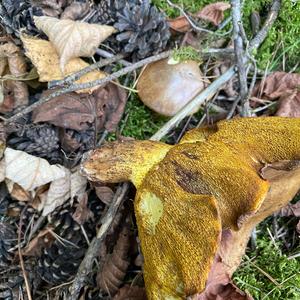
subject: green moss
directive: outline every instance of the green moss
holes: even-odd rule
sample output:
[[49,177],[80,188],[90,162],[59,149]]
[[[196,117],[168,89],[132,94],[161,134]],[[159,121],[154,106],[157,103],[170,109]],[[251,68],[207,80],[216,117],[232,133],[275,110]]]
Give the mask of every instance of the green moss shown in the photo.
[[[281,249],[282,245],[279,243],[274,244],[267,236],[265,229],[264,232],[264,236],[260,236],[257,241],[257,247],[256,251],[248,251],[247,255],[244,259],[242,264],[234,275],[234,281],[241,290],[248,291],[255,299],[274,300],[282,299],[289,300],[300,300],[300,259],[288,259],[287,256],[281,253]],[[263,273],[263,271],[268,274],[270,278]]]
[[172,52],[172,55],[171,55],[174,60],[175,61],[182,62],[180,61],[193,60],[199,62],[203,61],[201,59],[201,58],[199,54],[195,48],[194,48],[190,46],[186,47],[183,47],[178,49],[174,49]]
[[[127,103],[124,116],[119,126],[120,131],[122,135],[135,138],[140,140],[149,138],[166,122],[166,118],[164,118],[156,114],[145,106],[138,98],[137,94],[132,94],[130,98]],[[110,140],[113,138],[111,135]]]

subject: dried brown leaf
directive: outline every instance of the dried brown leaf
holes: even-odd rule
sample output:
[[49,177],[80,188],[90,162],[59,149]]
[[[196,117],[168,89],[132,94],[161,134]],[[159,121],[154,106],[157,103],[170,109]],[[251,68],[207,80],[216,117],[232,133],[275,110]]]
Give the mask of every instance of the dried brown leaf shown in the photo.
[[41,230],[35,238],[31,240],[27,246],[22,250],[24,256],[41,256],[43,247],[44,248],[46,248],[50,247],[54,240],[55,240],[52,233],[51,234],[52,228],[50,227],[46,227],[45,229]]
[[23,202],[27,202],[31,200],[32,198],[30,192],[24,190],[21,186],[16,183],[13,183],[12,191],[10,191],[10,193],[11,197],[19,201]]
[[[116,127],[122,116],[126,101],[126,94],[123,89],[111,83],[93,92],[92,95],[71,93],[65,94],[54,98],[35,109],[32,118],[35,123],[42,122],[48,122],[57,126],[81,131],[89,128],[95,123],[97,130],[98,130],[104,127],[109,131],[113,131]],[[48,90],[43,93],[44,97],[53,91]]]
[[60,19],[63,19],[76,20],[80,18],[81,20],[90,10],[90,6],[89,2],[74,2],[69,5],[71,6],[66,7],[60,17]]
[[126,285],[120,289],[119,290],[117,294],[113,297],[113,300],[143,300],[147,299],[145,288],[137,286],[134,286]]
[[103,291],[107,292],[111,295],[115,295],[118,291],[121,285],[126,274],[127,269],[129,265],[128,257],[128,253],[130,246],[130,240],[129,236],[130,234],[130,230],[128,224],[125,224],[120,233],[119,237],[115,246],[113,252],[106,260],[103,267],[97,276],[97,281],[98,285]]
[[96,186],[95,189],[96,194],[99,199],[104,203],[109,206],[113,198],[114,194],[113,190],[110,187],[106,186]]
[[[79,58],[73,58],[65,65],[64,72],[61,71],[59,65],[59,58],[57,53],[55,49],[52,44],[48,41],[24,35],[21,35],[21,39],[23,43],[24,47],[26,51],[26,55],[32,62],[37,69],[39,76],[39,81],[44,82],[48,82],[54,80],[60,80],[67,76],[80,70],[90,65]],[[82,76],[76,83],[81,84],[100,79],[105,77],[105,73],[97,70],[94,70]],[[92,88],[76,91],[79,93],[91,92],[99,87],[96,86]]]
[[100,44],[115,31],[114,27],[105,25],[91,24],[83,22],[68,20],[60,20],[55,18],[42,16],[43,17],[34,17],[35,26],[45,32],[54,46],[58,53],[60,58],[60,67],[63,72],[65,67],[65,66],[71,58],[76,58],[81,56],[85,57],[89,57],[93,55]]
[[[0,55],[2,58],[6,58],[7,64],[9,69],[9,73],[15,77],[21,77],[26,73],[27,69],[25,59],[20,50],[21,49],[11,42],[1,45],[0,46]],[[13,95],[14,102],[13,107],[15,108],[19,106],[24,106],[28,104],[29,95],[27,86],[24,82],[16,80],[12,80],[14,81],[10,81],[10,87],[12,91]],[[3,66],[1,68],[1,72],[4,72]],[[1,64],[3,65],[3,59]]]
[[228,3],[224,2],[218,2],[211,4],[207,5],[201,10],[197,13],[197,17],[198,17],[206,21],[210,22],[214,25],[217,26],[223,21],[224,17],[224,11],[230,8],[232,6]]
[[184,33],[188,32],[191,28],[191,26],[186,17],[184,16],[180,16],[174,19],[170,19],[169,18],[168,23],[170,27],[170,28],[177,32]]
[[279,101],[279,105],[278,109],[276,113],[277,116],[288,117],[300,117],[300,91],[297,89],[290,93],[287,93],[281,96]]
[[88,197],[87,192],[80,197],[78,197],[78,201],[79,203],[76,209],[76,210],[72,216],[75,221],[79,224],[84,224],[88,219],[93,218],[94,215],[92,211],[88,208],[87,203],[88,205]]

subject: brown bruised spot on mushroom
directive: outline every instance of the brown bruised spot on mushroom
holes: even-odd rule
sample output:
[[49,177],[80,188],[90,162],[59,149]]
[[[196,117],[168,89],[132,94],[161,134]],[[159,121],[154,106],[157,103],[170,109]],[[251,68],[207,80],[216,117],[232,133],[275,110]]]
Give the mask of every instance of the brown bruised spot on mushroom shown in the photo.
[[[159,114],[166,116],[173,116],[199,93],[204,89],[208,80],[204,78],[200,70],[197,62],[189,60],[190,61],[181,62],[177,64],[169,64],[167,58],[150,64],[146,67],[139,80],[137,86],[139,96],[144,104]],[[200,108],[198,107],[195,111],[196,111]]]

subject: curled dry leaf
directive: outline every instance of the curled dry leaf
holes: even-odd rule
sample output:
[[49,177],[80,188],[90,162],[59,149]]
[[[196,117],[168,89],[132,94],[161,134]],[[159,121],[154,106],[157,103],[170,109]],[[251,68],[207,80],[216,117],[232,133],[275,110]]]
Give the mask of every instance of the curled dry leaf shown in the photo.
[[[25,35],[21,35],[21,39],[23,43],[24,47],[26,51],[25,55],[31,60],[33,64],[37,69],[39,76],[39,81],[43,82],[47,82],[55,80],[60,80],[67,76],[80,70],[90,65],[79,58],[73,58],[65,65],[64,72],[61,71],[59,65],[59,58],[55,49],[52,44],[48,41],[40,39]],[[105,77],[105,73],[97,70],[94,70],[82,76],[76,83],[81,84],[100,79]],[[76,92],[81,93],[91,92],[99,87],[96,86],[92,88],[82,90]]]
[[[30,192],[25,190],[19,185],[16,183],[12,182],[12,184],[11,189],[8,188],[9,191],[12,198],[22,202],[27,202],[31,200],[32,198],[32,196]],[[8,183],[9,179],[7,179],[6,182],[6,183],[8,187]]]
[[300,85],[300,74],[280,72],[274,72],[259,83],[255,88],[253,94],[254,96],[259,97],[265,98],[271,100],[275,100],[279,99],[279,107],[275,115],[285,117],[300,117],[300,93],[299,89]]
[[291,216],[300,217],[300,201],[299,201],[294,204],[289,204],[281,209],[280,211],[280,215],[283,216]]
[[104,291],[111,295],[115,295],[119,289],[121,285],[126,274],[127,269],[129,265],[128,257],[128,253],[130,246],[130,228],[128,222],[127,222],[120,233],[112,254],[108,257],[106,259],[102,269],[97,276],[97,282],[99,287]]
[[224,2],[217,2],[205,6],[204,8],[197,13],[197,17],[201,18],[201,19],[209,22],[216,26],[217,26],[223,21],[224,17],[224,11],[230,8],[232,6],[228,3]]
[[78,201],[79,203],[77,207],[76,206],[76,210],[72,216],[75,221],[79,224],[81,225],[85,223],[86,221],[94,216],[93,212],[88,208],[88,197],[87,193],[84,193],[82,196],[78,197]]
[[167,116],[172,116],[174,115],[200,92],[205,88],[205,80],[200,70],[197,62],[191,61],[181,62],[177,64],[169,64],[167,59],[149,64],[141,75],[137,85],[139,95],[144,104],[158,113]]
[[[109,84],[94,91],[91,95],[85,94],[68,93],[54,98],[35,109],[32,118],[35,123],[42,122],[47,122],[60,127],[73,129],[78,131],[87,130],[94,124],[97,130],[105,128],[109,131],[113,131],[116,127],[122,116],[126,102],[126,92],[121,88],[110,82]],[[52,92],[48,90],[41,95],[45,96]]]
[[60,67],[63,72],[66,65],[71,58],[76,58],[81,56],[85,57],[89,57],[93,55],[100,44],[102,42],[113,33],[116,31],[112,26],[93,24],[78,21],[66,20],[60,20],[55,18],[42,16],[43,17],[34,17],[35,25],[47,35],[57,51],[60,58]]
[[[55,180],[51,182],[49,189],[45,194],[45,197],[43,203],[43,211],[41,215],[46,216],[50,213],[55,210],[56,207],[60,206],[64,203],[70,198],[71,186],[71,182],[70,178],[71,174],[69,170],[65,168],[64,167],[65,175],[65,176],[61,178]],[[40,197],[43,198],[43,196]]]
[[30,155],[25,152],[8,148],[7,147],[4,153],[6,177],[19,185],[27,191],[31,191],[38,187],[55,180],[65,177],[66,173],[62,166],[56,165],[50,165],[47,160]]
[[176,32],[186,33],[187,32],[191,29],[191,25],[190,24],[185,16],[180,16],[174,19],[170,19],[169,18],[168,23],[170,27],[170,28]]
[[38,235],[30,241],[28,245],[22,250],[22,252],[24,256],[32,256],[36,257],[41,256],[43,247],[44,248],[49,248],[55,239],[52,233],[53,228],[49,227],[46,227],[38,233]]
[[143,300],[147,299],[146,295],[145,290],[143,287],[127,285],[126,285],[120,289],[119,290],[117,294],[113,297],[113,300]]
[[[2,58],[2,66],[0,66],[0,76],[4,75],[6,65],[8,66],[9,74],[17,78],[22,76],[26,73],[27,69],[25,59],[20,50],[21,49],[11,42],[0,45],[0,55]],[[27,85],[23,82],[18,80],[9,80],[9,82],[4,85],[4,92],[3,104],[0,110],[4,112],[12,110],[14,108],[27,105],[29,97]],[[6,88],[9,91],[5,91]]]
[[60,206],[70,199],[72,201],[75,196],[80,197],[84,195],[87,183],[87,180],[80,175],[78,171],[71,173],[68,169],[64,168],[65,176],[56,180],[52,181],[50,185],[49,190],[39,196],[42,200],[42,202],[38,209],[43,209],[42,215],[45,216],[54,211],[56,207]]
[[110,205],[113,198],[114,194],[113,190],[110,187],[106,186],[97,186],[96,185],[95,190],[97,196],[101,201],[107,205]]
[[[191,130],[185,134],[178,145],[172,146],[152,141],[133,141],[105,144],[101,148],[90,153],[90,158],[84,161],[82,171],[92,181],[113,182],[131,180],[137,188],[135,203],[135,212],[144,260],[144,276],[147,294],[150,299],[182,298],[206,291],[209,276],[217,256],[225,271],[217,270],[222,281],[227,273],[230,278],[240,262],[252,230],[258,223],[282,207],[295,196],[300,187],[300,119],[294,118],[268,117],[270,118],[243,118],[220,122],[214,126]],[[263,161],[276,165],[276,168],[265,169],[263,175],[266,179],[262,178],[260,171],[264,166]],[[282,167],[278,169],[277,161],[293,161],[299,163],[288,163],[289,168]],[[217,276],[212,276],[217,280],[208,287],[214,290],[219,283]],[[240,292],[230,289],[232,293]]]

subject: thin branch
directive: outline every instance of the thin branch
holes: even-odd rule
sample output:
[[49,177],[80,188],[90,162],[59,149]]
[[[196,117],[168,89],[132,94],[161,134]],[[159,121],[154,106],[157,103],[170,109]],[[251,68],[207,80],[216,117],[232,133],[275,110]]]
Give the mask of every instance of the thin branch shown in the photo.
[[22,211],[20,215],[20,219],[18,231],[18,253],[20,261],[20,265],[22,270],[23,275],[26,289],[28,298],[30,300],[32,300],[30,285],[28,279],[27,275],[27,271],[26,271],[22,254],[21,247],[21,231],[23,223],[23,219],[24,213],[27,208],[27,205]]
[[[102,49],[98,48],[96,51],[97,54],[105,58],[111,58],[115,55],[111,53]],[[132,63],[126,60],[122,59],[120,59],[120,63],[124,65],[124,66],[128,66],[132,65]]]
[[48,83],[48,89],[64,85],[68,85],[72,83],[80,78],[87,73],[88,73],[96,69],[100,68],[118,61],[124,57],[124,56],[125,55],[119,54],[103,60],[101,60],[82,69],[81,70],[70,75],[61,80],[55,80]]
[[139,68],[147,64],[160,60],[169,56],[172,51],[166,51],[159,54],[146,58],[120,70],[101,79],[85,83],[79,84],[74,84],[69,87],[61,89],[45,97],[43,97],[38,101],[27,107],[25,109],[9,118],[4,120],[6,123],[15,121],[26,114],[29,113],[42,104],[47,102],[52,99],[61,95],[71,92],[103,85],[122,76]]

